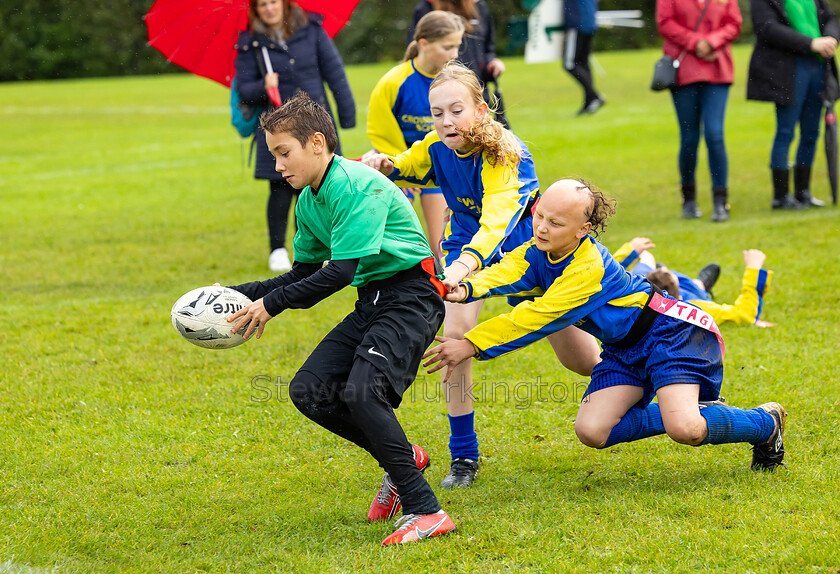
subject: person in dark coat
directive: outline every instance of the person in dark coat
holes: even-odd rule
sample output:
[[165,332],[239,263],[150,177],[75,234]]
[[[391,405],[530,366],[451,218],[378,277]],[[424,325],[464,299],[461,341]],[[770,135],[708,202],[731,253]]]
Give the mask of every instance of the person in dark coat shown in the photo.
[[433,10],[442,10],[454,13],[465,19],[465,31],[459,51],[458,60],[471,70],[477,76],[484,86],[484,98],[486,102],[492,102],[485,84],[500,76],[506,70],[503,61],[497,57],[495,50],[495,31],[494,22],[489,8],[485,0],[422,0],[415,7],[410,25],[407,32],[406,47],[413,41],[416,26],[420,19]]
[[[249,0],[249,31],[240,34],[236,46],[238,52],[235,62],[236,89],[244,103],[271,106],[267,96],[267,88],[277,86],[282,102],[291,99],[299,90],[327,109],[334,118],[323,83],[328,85],[335,99],[341,128],[354,128],[356,121],[356,106],[345,72],[343,62],[332,41],[321,26],[321,17],[308,14],[290,0]],[[275,161],[266,146],[264,132],[258,128],[256,134],[256,157],[254,178],[269,180],[270,192],[267,209],[270,249],[269,266],[272,271],[284,272],[292,268],[285,245],[288,218],[293,196],[299,193],[274,169]],[[266,48],[274,74],[265,74],[262,49]],[[340,143],[336,152],[341,153]]]
[[[810,179],[820,127],[820,118],[824,100],[835,101],[840,93],[837,68],[834,57],[840,35],[838,21],[825,0],[750,0],[751,12],[756,41],[749,67],[747,99],[775,102],[777,127],[770,160],[774,193],[772,209],[799,209],[824,206],[824,202],[813,197],[810,191]],[[794,197],[790,197],[788,155],[797,122],[800,130],[800,139],[794,166]]]
[[582,86],[584,93],[584,103],[577,115],[593,114],[605,104],[605,100],[595,89],[592,75],[589,63],[592,41],[597,29],[596,15],[598,7],[597,0],[564,0],[563,5],[563,20],[564,34],[563,63],[564,69]]

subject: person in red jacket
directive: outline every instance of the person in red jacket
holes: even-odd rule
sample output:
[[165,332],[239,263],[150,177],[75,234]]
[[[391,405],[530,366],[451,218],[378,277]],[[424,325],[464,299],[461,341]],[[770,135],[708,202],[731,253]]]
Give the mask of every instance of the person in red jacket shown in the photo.
[[681,62],[678,71],[678,87],[671,90],[680,130],[679,168],[681,177],[683,200],[682,216],[687,219],[698,218],[702,215],[697,205],[695,176],[701,125],[705,136],[712,182],[713,209],[712,222],[721,222],[729,219],[728,189],[728,160],[724,138],[724,120],[729,88],[733,82],[734,70],[731,44],[740,34],[742,19],[737,0],[707,0],[708,6],[701,0],[657,0],[656,19],[658,30],[664,41],[663,52]]

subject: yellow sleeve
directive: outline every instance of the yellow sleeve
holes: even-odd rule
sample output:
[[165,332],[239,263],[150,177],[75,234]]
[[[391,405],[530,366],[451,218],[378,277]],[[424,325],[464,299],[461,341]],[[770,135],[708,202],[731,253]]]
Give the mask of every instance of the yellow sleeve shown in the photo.
[[542,289],[527,274],[531,264],[525,259],[525,254],[535,241],[530,240],[513,251],[509,252],[497,263],[484,269],[461,283],[467,288],[467,302],[492,296],[512,295],[521,296],[537,296],[543,293]]
[[395,167],[395,173],[389,178],[401,187],[437,187],[436,183],[432,180],[433,170],[429,147],[436,142],[440,141],[436,131],[431,131],[424,139],[416,142],[407,150],[397,155],[388,154]]
[[602,290],[602,280],[604,276],[603,262],[597,250],[592,248],[582,257],[571,262],[562,273],[542,295],[531,301],[522,302],[509,312],[485,321],[466,333],[465,338],[471,341],[479,351],[480,358],[487,359],[503,355],[528,345],[585,317],[592,310],[587,307],[587,302]]
[[518,223],[528,202],[528,198],[522,198],[518,192],[522,185],[518,178],[517,165],[495,166],[490,164],[486,158],[482,158],[483,163],[481,176],[483,187],[482,205],[478,231],[474,234],[469,243],[463,247],[462,252],[470,253],[477,261],[479,268],[504,241]]
[[632,269],[640,259],[638,254],[628,241],[613,253],[613,257],[628,271],[632,270]]
[[690,301],[710,314],[718,325],[725,323],[733,323],[737,325],[753,325],[759,317],[761,306],[763,302],[763,296],[770,284],[773,272],[769,270],[763,270],[747,268],[742,279],[741,292],[733,305],[720,304],[710,301]]
[[397,155],[406,149],[405,139],[393,111],[399,90],[402,83],[412,70],[409,61],[392,69],[381,78],[375,87],[370,97],[367,124],[367,134],[374,148],[379,152],[390,155]]

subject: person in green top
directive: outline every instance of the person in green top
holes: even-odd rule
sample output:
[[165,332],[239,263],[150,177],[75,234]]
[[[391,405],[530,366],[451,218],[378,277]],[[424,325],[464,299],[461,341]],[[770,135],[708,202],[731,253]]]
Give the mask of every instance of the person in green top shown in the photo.
[[[840,27],[826,0],[750,0],[751,14],[756,41],[749,67],[746,99],[775,102],[777,127],[770,158],[773,186],[772,209],[783,210],[823,207],[824,203],[813,196],[810,187],[811,172],[819,136],[821,114],[824,103],[833,104],[840,94],[837,68],[834,57],[840,37]],[[799,143],[793,166],[794,194],[790,196],[789,150],[799,124]]]
[[275,169],[295,188],[301,190],[295,213],[298,229],[293,242],[295,258],[291,271],[266,281],[256,281],[232,287],[254,302],[228,318],[234,332],[244,328],[244,337],[261,337],[267,322],[287,308],[307,308],[348,285],[356,286],[359,297],[354,309],[318,345],[289,383],[289,396],[297,408],[311,420],[369,452],[386,473],[369,509],[368,521],[392,518],[401,507],[404,515],[397,523],[397,529],[381,543],[387,545],[414,541],[454,531],[456,526],[442,508],[422,472],[430,465],[426,450],[409,442],[394,413],[404,393],[415,378],[423,352],[431,344],[444,319],[443,286],[435,275],[441,270],[426,241],[422,227],[410,203],[399,188],[375,170],[335,154],[337,135],[328,111],[302,93],[260,119],[268,147],[275,160]]

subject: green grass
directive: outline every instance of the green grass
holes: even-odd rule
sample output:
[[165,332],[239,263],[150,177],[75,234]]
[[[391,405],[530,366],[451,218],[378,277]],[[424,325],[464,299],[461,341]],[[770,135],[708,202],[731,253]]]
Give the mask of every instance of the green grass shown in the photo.
[[[263,339],[229,351],[202,351],[178,337],[169,322],[169,307],[184,291],[217,281],[232,284],[267,276],[266,184],[252,179],[228,115],[226,90],[205,80],[184,76],[0,84],[0,271],[10,292],[0,342],[0,572],[314,572],[415,571],[536,572],[839,571],[837,485],[840,480],[837,372],[840,228],[837,208],[772,214],[768,157],[774,126],[772,105],[744,102],[747,47],[736,48],[737,71],[727,115],[732,220],[721,225],[708,222],[711,201],[705,152],[701,152],[698,187],[703,220],[680,220],[676,123],[670,97],[646,90],[656,51],[597,54],[607,75],[596,80],[610,103],[594,117],[576,118],[581,92],[557,64],[528,66],[511,59],[503,83],[511,124],[532,149],[543,186],[562,176],[585,176],[618,199],[618,212],[601,240],[612,249],[637,234],[654,238],[656,257],[689,274],[714,259],[724,270],[715,294],[725,302],[737,296],[745,247],[762,248],[776,274],[763,316],[775,329],[723,327],[727,348],[724,394],[731,404],[748,406],[775,399],[788,407],[787,467],[772,475],[751,473],[747,445],[689,448],[660,437],[601,451],[584,448],[573,436],[576,405],[586,382],[559,367],[546,343],[476,367],[480,401],[476,418],[485,461],[473,489],[437,494],[460,528],[457,535],[403,548],[378,547],[393,526],[363,519],[382,474],[368,456],[304,419],[288,400],[284,386],[320,338],[351,308],[355,294],[348,289],[308,311],[288,311],[270,323]],[[410,438],[427,446],[434,462],[428,478],[436,487],[448,463],[448,427],[436,377],[421,376],[398,414]],[[349,68],[361,127],[340,134],[348,157],[367,150],[364,132],[366,96],[387,65]],[[814,172],[814,193],[827,198],[825,162],[820,153]],[[485,317],[505,310],[501,301],[486,304]]]

